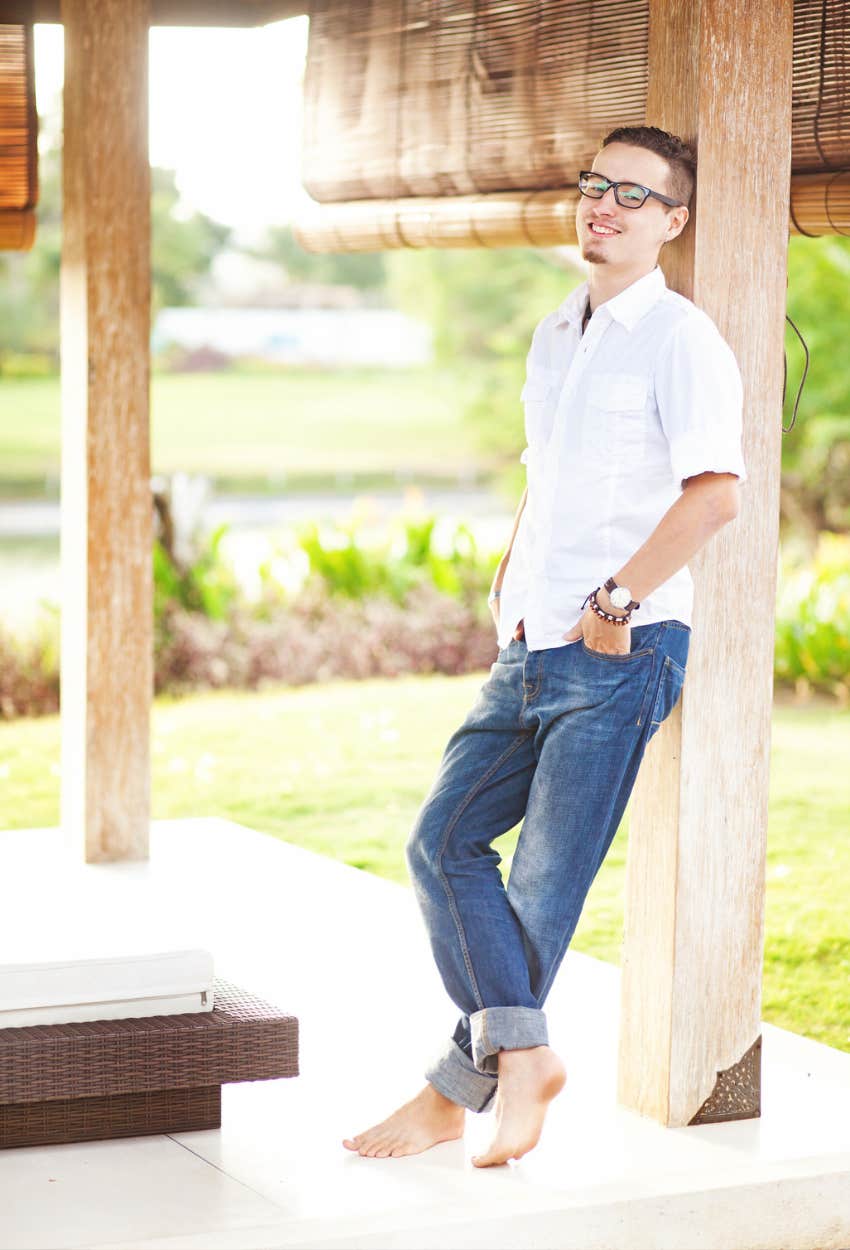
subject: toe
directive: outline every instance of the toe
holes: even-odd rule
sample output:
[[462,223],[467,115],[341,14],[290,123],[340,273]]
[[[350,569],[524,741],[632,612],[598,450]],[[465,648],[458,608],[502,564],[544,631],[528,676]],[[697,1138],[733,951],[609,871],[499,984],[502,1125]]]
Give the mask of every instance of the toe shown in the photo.
[[507,1162],[507,1156],[500,1152],[491,1149],[483,1155],[473,1156],[472,1161],[475,1167],[485,1167],[502,1165]]

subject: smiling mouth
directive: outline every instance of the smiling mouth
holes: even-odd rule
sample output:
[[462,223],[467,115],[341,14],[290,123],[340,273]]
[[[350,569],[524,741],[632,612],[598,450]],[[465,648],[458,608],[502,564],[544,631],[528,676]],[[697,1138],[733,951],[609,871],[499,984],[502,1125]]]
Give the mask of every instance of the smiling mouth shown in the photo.
[[618,230],[601,226],[597,223],[590,223],[589,230],[595,237],[611,237],[621,232]]

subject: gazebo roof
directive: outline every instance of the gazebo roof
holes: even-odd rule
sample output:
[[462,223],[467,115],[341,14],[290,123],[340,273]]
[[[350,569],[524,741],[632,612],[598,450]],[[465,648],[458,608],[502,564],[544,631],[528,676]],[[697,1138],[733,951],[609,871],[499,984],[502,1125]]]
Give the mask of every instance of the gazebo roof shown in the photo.
[[[588,165],[602,137],[613,125],[643,122],[648,98],[649,7],[646,0],[614,0],[602,10],[588,0],[541,7],[527,2],[436,6],[424,19],[400,0],[315,0],[149,0],[153,24],[256,26],[309,12],[311,20],[305,83],[304,185],[321,207],[295,226],[301,245],[314,250],[355,250],[400,246],[543,245],[569,241],[578,169]],[[791,233],[847,233],[850,225],[850,110],[847,106],[846,48],[850,23],[850,1],[794,0]],[[36,138],[31,23],[61,21],[61,0],[8,0],[0,27],[0,105],[6,144],[0,174],[0,247],[29,247],[34,236],[37,195]]]
[[[151,0],[151,20],[153,25],[253,27],[308,13],[308,0]],[[60,0],[34,0],[34,22],[60,23]],[[16,4],[14,0],[3,8],[22,12],[30,7],[25,3]],[[28,18],[14,16],[4,17],[5,21],[28,20]]]

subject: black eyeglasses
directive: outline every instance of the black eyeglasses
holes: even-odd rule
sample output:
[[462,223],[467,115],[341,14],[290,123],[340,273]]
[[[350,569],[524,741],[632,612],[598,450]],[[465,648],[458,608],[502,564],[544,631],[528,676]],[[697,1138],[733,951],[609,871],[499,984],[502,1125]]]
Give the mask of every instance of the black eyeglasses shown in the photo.
[[635,182],[621,181],[612,181],[600,174],[590,171],[579,171],[578,188],[582,194],[594,199],[601,199],[609,188],[613,188],[616,202],[620,206],[634,209],[641,207],[650,196],[669,206],[682,206],[680,202]]

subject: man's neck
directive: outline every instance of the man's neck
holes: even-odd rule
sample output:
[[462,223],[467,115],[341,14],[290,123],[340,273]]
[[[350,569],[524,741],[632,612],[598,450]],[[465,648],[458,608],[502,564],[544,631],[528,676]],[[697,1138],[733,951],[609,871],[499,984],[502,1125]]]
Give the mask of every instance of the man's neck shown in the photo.
[[634,283],[654,270],[657,264],[657,259],[651,266],[633,269],[625,272],[619,268],[613,271],[610,265],[590,263],[588,282],[588,291],[591,309],[594,311],[601,304],[613,298]]

